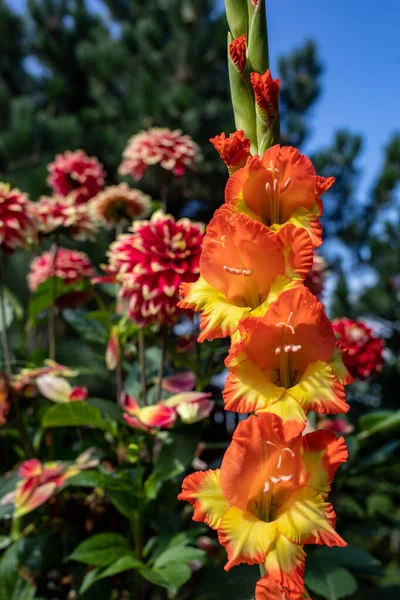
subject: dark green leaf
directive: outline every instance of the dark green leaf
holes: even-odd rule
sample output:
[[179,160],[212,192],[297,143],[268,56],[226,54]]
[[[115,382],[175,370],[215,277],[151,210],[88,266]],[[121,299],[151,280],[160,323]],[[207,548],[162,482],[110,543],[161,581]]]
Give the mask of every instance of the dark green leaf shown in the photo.
[[123,556],[130,554],[130,548],[126,539],[121,535],[113,533],[102,533],[93,536],[79,544],[70,556],[70,559],[90,565],[98,567],[107,566],[113,563]]
[[81,309],[67,309],[63,311],[63,316],[70,326],[88,342],[106,345],[109,337],[109,330],[98,320],[90,318],[90,314]]
[[140,570],[141,575],[147,580],[154,584],[166,588],[174,596],[179,590],[191,577],[191,569],[185,564],[181,562],[171,562],[165,567],[158,569],[151,569],[145,568]]
[[308,559],[305,581],[307,587],[327,600],[338,600],[351,595],[357,590],[357,582],[350,572],[346,568],[339,566],[332,556],[332,560],[327,556],[316,551]]
[[109,425],[103,418],[99,409],[89,405],[85,402],[74,402],[66,404],[58,404],[50,407],[45,413],[42,419],[42,428],[59,427],[82,426],[89,426],[98,429],[105,430],[109,430]]
[[19,576],[18,571],[18,549],[17,544],[14,544],[5,551],[0,563],[0,600],[8,600],[12,599]]
[[125,421],[122,417],[122,409],[114,402],[113,402],[99,398],[88,398],[85,403],[98,409],[103,413],[107,414],[116,421],[122,424],[126,425]]
[[[400,426],[400,410],[393,412],[386,411],[381,411],[381,414],[379,418],[376,418],[367,422],[368,427],[363,427],[367,430],[360,432],[359,439],[364,439],[376,433],[383,432],[387,431],[393,428]],[[386,416],[383,415],[386,412]],[[365,426],[365,420],[364,423]]]
[[145,491],[149,499],[154,499],[163,482],[167,481],[183,473],[192,459],[199,440],[199,435],[196,435],[196,429],[192,428],[191,434],[174,431],[169,434],[165,441],[152,473],[145,483]]
[[66,284],[63,279],[51,277],[39,285],[37,289],[31,295],[29,306],[29,317],[33,322],[39,314],[50,307],[54,300],[70,292],[79,292],[86,291],[89,286],[89,282],[82,279],[73,284]]
[[195,560],[202,560],[205,555],[204,551],[194,547],[186,546],[181,545],[169,548],[157,557],[154,563],[154,567],[155,569],[163,567],[167,565],[171,562],[179,561],[187,564],[189,562]]

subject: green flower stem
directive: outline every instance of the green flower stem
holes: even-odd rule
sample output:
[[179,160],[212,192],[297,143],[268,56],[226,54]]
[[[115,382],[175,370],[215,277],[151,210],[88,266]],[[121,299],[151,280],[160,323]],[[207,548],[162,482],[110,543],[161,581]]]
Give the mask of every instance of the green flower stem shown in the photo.
[[147,405],[147,391],[146,372],[145,349],[144,330],[142,326],[138,332],[138,344],[139,354],[140,372],[142,392],[142,399],[143,405]]
[[49,309],[49,357],[51,360],[55,360],[56,354],[56,316],[57,282],[57,278],[56,274],[57,270],[57,264],[58,250],[59,248],[57,239],[55,239],[51,248],[51,254],[53,262],[52,287],[51,290],[51,303]]
[[167,355],[168,341],[170,329],[167,325],[163,325],[161,329],[161,354],[158,377],[157,386],[156,402],[159,402],[161,400],[162,390],[162,380],[163,380],[166,361]]
[[10,379],[12,375],[11,362],[11,357],[9,345],[8,334],[6,323],[5,294],[4,296],[4,274],[5,270],[4,265],[4,255],[1,251],[0,262],[0,306],[2,325],[2,330],[1,334],[4,366],[7,379]]

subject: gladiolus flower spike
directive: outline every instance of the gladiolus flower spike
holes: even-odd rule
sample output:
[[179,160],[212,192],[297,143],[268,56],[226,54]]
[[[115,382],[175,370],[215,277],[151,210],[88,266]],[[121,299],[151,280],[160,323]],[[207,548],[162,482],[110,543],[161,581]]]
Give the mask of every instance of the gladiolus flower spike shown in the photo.
[[[225,362],[229,372],[223,394],[225,409],[251,415],[239,423],[219,469],[195,472],[185,478],[179,499],[188,501],[194,509],[193,519],[207,524],[218,533],[218,540],[227,552],[226,570],[243,563],[260,565],[262,576],[255,589],[256,600],[298,600],[309,597],[303,581],[307,544],[346,546],[345,542],[335,530],[336,512],[327,500],[336,470],[348,458],[345,440],[335,434],[346,430],[329,426],[304,435],[308,412],[313,411],[326,415],[346,412],[345,385],[353,380],[343,361],[337,328],[333,329],[321,303],[308,288],[313,261],[313,250],[322,243],[321,217],[323,208],[321,197],[334,183],[334,178],[318,177],[309,158],[294,148],[271,145],[274,135],[257,144],[248,121],[228,138],[223,134],[210,140],[228,167],[230,177],[226,185],[224,205],[218,209],[205,231],[197,281],[181,283],[179,308],[200,312],[200,342],[229,335],[231,343],[229,354]],[[229,49],[231,86],[238,74],[249,74],[254,93],[254,108],[267,133],[279,113],[278,101],[279,81],[273,80],[269,71],[248,72],[256,52],[244,52],[248,31],[240,29]],[[152,409],[154,423],[147,422],[137,406],[132,406],[130,412],[137,426],[171,426],[168,420],[161,424],[165,413],[175,405],[174,400]],[[265,3],[253,1],[255,15]],[[231,20],[234,3],[226,0]],[[232,93],[237,125],[239,113]]]

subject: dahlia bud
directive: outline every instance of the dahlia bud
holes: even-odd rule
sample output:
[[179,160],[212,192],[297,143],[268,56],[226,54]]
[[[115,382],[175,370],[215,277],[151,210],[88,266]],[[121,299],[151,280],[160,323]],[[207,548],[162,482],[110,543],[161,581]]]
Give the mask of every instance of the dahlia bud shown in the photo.
[[106,351],[106,365],[108,370],[112,371],[116,369],[118,363],[120,351],[119,345],[118,326],[113,326]]
[[232,41],[229,45],[229,55],[233,63],[240,73],[244,71],[246,64],[246,35],[244,34],[237,38]]
[[87,399],[88,397],[88,391],[86,387],[78,386],[74,386],[71,390],[69,396],[69,400],[70,402],[83,401]]
[[250,74],[250,78],[254,93],[259,114],[268,127],[271,127],[272,122],[276,117],[279,111],[278,104],[280,81],[279,79],[273,79],[270,70],[268,70],[262,75],[254,72]]
[[210,141],[219,154],[228,169],[230,176],[239,169],[245,166],[247,159],[250,155],[250,141],[245,137],[244,132],[241,130],[233,133],[227,138],[224,132],[210,140]]
[[244,0],[225,0],[226,12],[227,19],[231,33],[235,38],[247,32],[248,24],[248,17],[247,2]]

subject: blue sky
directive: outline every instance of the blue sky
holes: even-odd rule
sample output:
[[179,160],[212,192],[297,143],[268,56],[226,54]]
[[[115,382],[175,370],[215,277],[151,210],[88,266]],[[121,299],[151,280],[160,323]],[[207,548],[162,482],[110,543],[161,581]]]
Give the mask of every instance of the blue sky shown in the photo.
[[362,170],[360,193],[365,194],[379,169],[382,159],[382,150],[393,130],[400,132],[399,98],[400,94],[400,43],[399,39],[400,7],[398,0],[383,0],[379,3],[371,0],[337,0],[333,1],[315,0],[271,0],[267,3],[271,68],[276,72],[277,57],[303,42],[304,38],[312,38],[316,40],[321,58],[326,68],[323,78],[323,93],[313,112],[313,134],[308,143],[308,149],[314,149],[330,143],[335,129],[345,127],[356,133],[364,134],[365,143],[360,165]]
[[[399,37],[400,15],[400,2],[396,0],[382,0],[379,4],[372,0],[267,0],[269,39],[272,73],[277,74],[277,58],[298,46],[308,37],[316,40],[321,58],[326,68],[323,78],[323,92],[312,114],[312,134],[305,149],[311,151],[331,143],[335,129],[345,127],[364,136],[364,148],[360,163],[361,173],[359,200],[366,193],[379,169],[382,158],[382,150],[393,131],[400,131],[399,99],[400,95],[400,44]],[[25,0],[11,0],[10,4],[16,9],[21,10],[25,4]],[[97,0],[88,0],[97,9],[101,3]],[[223,9],[223,0],[218,0],[221,9]]]

